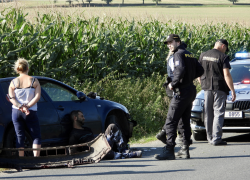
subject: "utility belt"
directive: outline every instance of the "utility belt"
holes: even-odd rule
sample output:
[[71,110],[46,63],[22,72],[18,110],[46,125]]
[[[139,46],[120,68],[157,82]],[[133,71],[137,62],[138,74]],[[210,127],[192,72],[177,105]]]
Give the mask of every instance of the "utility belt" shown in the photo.
[[[164,87],[167,89],[170,82],[171,84],[172,80],[169,76],[167,79],[167,81],[163,84],[163,88]],[[179,88],[173,88],[173,96],[178,95],[180,95],[180,91]]]
[[187,88],[191,86],[195,86],[194,85],[192,81],[191,83],[183,85],[182,83],[179,88],[179,89],[183,89]]
[[[173,97],[180,96],[181,93],[180,92],[181,90],[187,88],[191,86],[195,86],[194,85],[192,81],[191,83],[183,85],[182,83],[180,86],[181,87],[173,88]],[[172,80],[169,76],[167,79],[167,81],[163,84],[163,88],[164,86],[167,90],[167,88],[170,82],[171,84]]]
[[178,88],[174,88],[173,97],[177,99],[179,99],[181,94],[181,90],[182,91],[187,88],[191,88],[190,87],[195,85],[192,83],[185,85]]

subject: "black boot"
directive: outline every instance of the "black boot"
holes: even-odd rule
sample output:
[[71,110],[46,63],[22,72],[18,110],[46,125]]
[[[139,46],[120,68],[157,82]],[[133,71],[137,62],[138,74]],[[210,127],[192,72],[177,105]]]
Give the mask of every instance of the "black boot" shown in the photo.
[[176,143],[180,144],[183,144],[183,138],[182,134],[178,134],[178,142]]
[[167,141],[166,137],[166,133],[165,130],[161,130],[156,136],[157,139],[161,141],[165,144],[166,144],[166,139]]
[[167,145],[163,148],[163,152],[160,154],[156,154],[155,157],[156,159],[161,160],[174,160],[175,158],[174,150],[174,146],[171,146]]
[[[183,135],[182,134],[178,132],[178,142],[176,143],[183,145],[184,139]],[[189,145],[193,144],[193,142],[191,138],[190,137],[189,143],[188,141]]]
[[[184,142],[183,143],[184,140],[179,138],[177,142],[175,142],[182,146]],[[188,142],[190,146],[192,143],[193,145],[193,142],[191,138]]]
[[189,150],[189,146],[187,145],[182,145],[180,150],[176,153],[175,152],[175,156],[177,156],[181,158],[189,159],[190,157]]

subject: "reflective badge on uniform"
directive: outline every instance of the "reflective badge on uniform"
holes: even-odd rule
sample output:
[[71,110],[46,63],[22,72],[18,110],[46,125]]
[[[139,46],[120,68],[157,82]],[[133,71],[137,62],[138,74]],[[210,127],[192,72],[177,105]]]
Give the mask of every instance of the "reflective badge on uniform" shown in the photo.
[[176,61],[175,64],[175,66],[178,66],[179,65],[179,61]]

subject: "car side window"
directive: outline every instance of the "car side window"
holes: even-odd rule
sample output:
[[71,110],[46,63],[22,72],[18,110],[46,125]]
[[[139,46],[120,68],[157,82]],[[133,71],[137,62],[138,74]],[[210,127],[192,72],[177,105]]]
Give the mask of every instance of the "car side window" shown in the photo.
[[79,100],[77,96],[72,92],[65,88],[57,84],[49,82],[44,81],[40,83],[44,91],[49,95],[53,102],[54,101],[74,101]]
[[[8,95],[8,91],[10,83],[11,82],[2,82],[1,85],[3,89],[4,93],[4,95],[5,97],[7,93]],[[45,100],[42,95],[41,96],[38,102],[45,102]]]

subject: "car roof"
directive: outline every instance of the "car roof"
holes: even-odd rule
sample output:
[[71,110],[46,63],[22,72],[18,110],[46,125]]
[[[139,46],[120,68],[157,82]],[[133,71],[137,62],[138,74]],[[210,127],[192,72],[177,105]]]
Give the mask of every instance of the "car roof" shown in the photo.
[[250,53],[248,52],[238,52],[236,53],[235,54],[235,58],[231,60],[230,64],[249,64],[250,62]]
[[[31,76],[37,78],[39,80],[44,80],[53,81],[57,83],[62,84],[65,86],[66,86],[71,89],[75,91],[77,91],[77,90],[70,86],[62,82],[51,78],[40,76]],[[15,78],[17,77],[8,77],[6,78],[0,78],[0,82],[9,81],[10,81]]]
[[250,64],[250,59],[234,59],[234,61],[229,63],[232,65],[243,64]]

